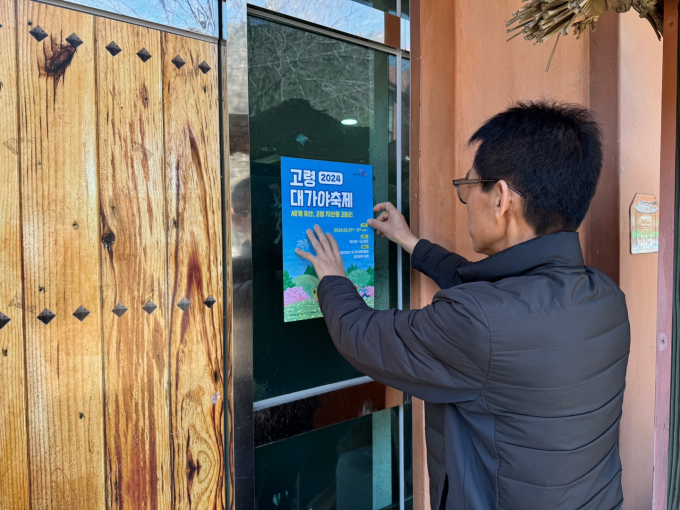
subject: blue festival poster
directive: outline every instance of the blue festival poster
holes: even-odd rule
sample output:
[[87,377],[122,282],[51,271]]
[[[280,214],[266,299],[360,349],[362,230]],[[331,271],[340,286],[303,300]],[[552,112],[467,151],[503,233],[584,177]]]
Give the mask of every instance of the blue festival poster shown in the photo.
[[374,231],[367,224],[367,219],[373,217],[373,184],[372,166],[282,157],[281,164],[283,247],[283,277],[284,323],[321,317],[317,294],[319,281],[313,266],[294,252],[297,247],[315,254],[306,232],[317,224],[326,232],[332,233],[338,243],[344,263],[347,277],[353,282],[357,291],[369,306],[374,306]]

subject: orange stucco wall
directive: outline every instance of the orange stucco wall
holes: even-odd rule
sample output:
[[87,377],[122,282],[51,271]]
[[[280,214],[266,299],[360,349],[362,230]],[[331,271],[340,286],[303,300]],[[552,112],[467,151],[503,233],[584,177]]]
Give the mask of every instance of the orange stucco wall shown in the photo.
[[[520,38],[506,43],[505,22],[521,3],[516,0],[485,2],[430,0],[421,4],[422,43],[420,169],[420,220],[421,235],[469,257],[474,257],[467,232],[467,218],[464,206],[458,202],[450,180],[464,176],[470,167],[475,152],[465,147],[467,140],[485,119],[520,99],[551,98],[588,104],[589,39],[577,41],[571,36],[560,41],[549,72],[544,72],[552,49],[552,44],[535,45]],[[422,279],[422,303],[428,302],[437,288],[430,280]]]
[[620,286],[626,294],[631,325],[631,347],[620,434],[620,444],[623,467],[624,510],[651,508],[652,494],[656,338],[657,275],[658,254],[630,255],[629,209],[635,193],[652,193],[658,197],[659,193],[662,55],[662,45],[655,36],[651,28],[634,13],[619,16],[619,90],[618,161],[620,173],[619,203],[620,231]]
[[[484,120],[517,100],[544,98],[575,102],[591,106],[603,121],[607,159],[598,198],[602,206],[587,218],[580,232],[586,257],[619,281],[627,295],[632,327],[632,344],[621,432],[621,453],[624,466],[624,489],[627,509],[651,508],[652,477],[655,333],[656,309],[656,255],[629,255],[628,208],[636,191],[658,193],[660,120],[661,47],[649,26],[633,13],[624,15],[606,14],[602,18],[604,30],[577,41],[573,36],[561,39],[549,72],[544,72],[553,44],[534,45],[520,38],[506,43],[505,22],[522,1],[471,2],[467,0],[431,0],[416,2],[419,35],[414,54],[420,66],[418,107],[414,108],[417,138],[412,145],[419,150],[417,188],[411,195],[418,205],[420,235],[475,260],[467,230],[467,218],[464,206],[458,202],[451,180],[465,175],[475,154],[465,146],[469,137]],[[424,307],[438,289],[430,279],[415,277],[415,293]],[[415,508],[428,508],[427,484],[416,488]],[[422,437],[415,437],[415,455],[424,455]]]

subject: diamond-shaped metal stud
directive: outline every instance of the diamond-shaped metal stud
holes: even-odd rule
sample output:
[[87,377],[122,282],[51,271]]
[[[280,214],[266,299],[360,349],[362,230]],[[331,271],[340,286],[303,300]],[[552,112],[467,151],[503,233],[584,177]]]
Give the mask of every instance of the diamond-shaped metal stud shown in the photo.
[[190,301],[185,298],[187,297],[183,297],[177,305],[182,311],[186,311],[189,307],[190,305]]
[[11,320],[9,317],[0,312],[0,330],[6,326]]
[[210,309],[213,307],[216,302],[216,300],[213,296],[209,295],[204,301],[204,304]]
[[37,319],[47,325],[48,324],[56,317],[56,315],[48,309],[46,307],[37,317]]
[[108,52],[113,56],[115,56],[121,52],[123,50],[114,42],[116,41],[113,41],[110,43],[105,47]]
[[73,314],[73,316],[77,318],[78,320],[82,322],[90,313],[87,309],[82,306],[80,306]]
[[211,68],[207,63],[206,61],[202,61],[198,66],[199,69],[205,74],[211,70]]
[[151,314],[157,309],[157,305],[151,300],[150,300],[142,307],[145,312],[150,315]]
[[83,41],[74,33],[73,33],[65,39],[73,48],[76,48],[82,44],[83,44]]
[[177,56],[173,58],[171,62],[175,65],[177,69],[181,69],[185,64],[185,61],[179,56],[181,55],[177,55]]
[[137,51],[137,55],[143,62],[147,62],[153,56],[145,49],[147,48],[142,48],[138,53]]
[[29,33],[30,34],[39,42],[45,39],[48,35],[38,24],[37,26],[30,30]]
[[118,303],[113,309],[112,311],[116,316],[121,317],[126,313],[128,309],[122,303]]

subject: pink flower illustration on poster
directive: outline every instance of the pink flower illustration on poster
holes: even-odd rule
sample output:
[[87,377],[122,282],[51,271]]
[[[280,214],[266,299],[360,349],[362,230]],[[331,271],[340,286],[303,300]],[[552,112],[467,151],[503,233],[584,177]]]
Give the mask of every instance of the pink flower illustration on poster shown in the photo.
[[284,305],[287,306],[296,303],[300,301],[309,300],[310,296],[306,293],[302,287],[297,286],[284,290]]

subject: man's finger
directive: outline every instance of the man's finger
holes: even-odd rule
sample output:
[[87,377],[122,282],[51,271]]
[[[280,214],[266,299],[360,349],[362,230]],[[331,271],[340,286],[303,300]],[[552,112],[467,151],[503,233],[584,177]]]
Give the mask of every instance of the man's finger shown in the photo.
[[390,202],[385,202],[378,204],[373,208],[374,212],[378,212],[384,210],[388,212],[389,213],[392,209],[396,209],[394,205]]
[[313,230],[309,229],[307,229],[306,233],[313,247],[317,254],[317,256],[323,253],[324,251],[323,247],[322,246],[319,242],[316,235]]
[[387,221],[390,217],[390,215],[388,212],[384,211],[376,218],[369,218],[368,221],[369,225],[372,225],[376,223],[383,223]]
[[341,258],[340,253],[339,245],[338,244],[334,237],[329,233],[327,233],[326,236],[328,239],[330,247],[332,254],[336,256]]
[[311,254],[311,253],[305,251],[298,248],[295,248],[295,253],[299,256],[312,263],[313,264],[316,258],[316,257]]
[[378,229],[384,223],[388,220],[390,216],[388,212],[383,212],[376,219],[370,218],[366,221],[368,225],[375,229]]
[[341,267],[343,271],[343,274],[346,274],[344,268],[345,267],[338,243],[337,242],[332,234],[328,233],[327,236],[328,236],[330,245],[333,251],[333,255],[339,267]]
[[325,235],[323,231],[319,225],[315,225],[314,228],[316,234],[320,243],[323,247],[324,251],[328,251],[330,247],[329,248],[328,240]]

